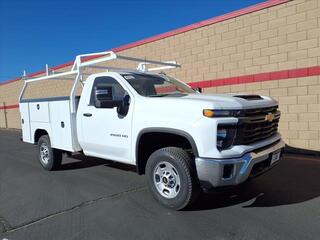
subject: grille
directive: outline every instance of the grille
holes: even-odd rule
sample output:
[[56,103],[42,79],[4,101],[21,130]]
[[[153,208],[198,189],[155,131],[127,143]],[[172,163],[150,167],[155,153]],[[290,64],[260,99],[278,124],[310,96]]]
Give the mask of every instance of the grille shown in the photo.
[[235,139],[234,145],[244,145],[259,141],[270,137],[276,134],[278,130],[278,125],[280,117],[280,111],[277,110],[278,106],[267,108],[253,109],[245,110],[239,118],[239,123],[237,127],[237,133]]

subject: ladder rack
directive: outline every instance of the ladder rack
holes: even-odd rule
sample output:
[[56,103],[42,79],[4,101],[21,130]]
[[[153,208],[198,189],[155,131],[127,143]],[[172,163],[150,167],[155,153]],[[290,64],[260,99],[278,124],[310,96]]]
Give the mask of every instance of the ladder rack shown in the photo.
[[[159,61],[147,59],[131,57],[119,55],[111,51],[104,51],[106,52],[101,52],[77,55],[70,71],[56,73],[55,71],[51,71],[46,64],[46,75],[41,77],[33,78],[28,79],[25,70],[24,72],[23,79],[25,79],[23,87],[19,97],[19,102],[21,101],[26,88],[29,83],[34,82],[45,80],[52,80],[56,79],[61,80],[73,80],[74,82],[70,95],[70,101],[71,113],[75,113],[76,109],[75,98],[75,93],[79,83],[83,83],[83,72],[85,68],[90,68],[101,69],[110,71],[132,71],[145,72],[156,71],[174,68],[181,67],[181,65],[177,64],[176,61]],[[109,61],[116,60],[116,59],[125,60],[136,62],[140,62],[139,63],[136,69],[131,69],[103,66],[96,65],[96,64]],[[160,67],[148,68],[150,64],[156,65],[160,65]],[[67,78],[66,76],[72,75],[76,73],[76,78]]]

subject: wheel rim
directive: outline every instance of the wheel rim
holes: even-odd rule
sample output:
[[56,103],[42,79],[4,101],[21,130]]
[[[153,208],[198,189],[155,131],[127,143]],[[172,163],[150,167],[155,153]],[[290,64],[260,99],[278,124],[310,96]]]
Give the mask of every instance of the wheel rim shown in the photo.
[[154,184],[158,192],[164,197],[169,199],[174,198],[178,195],[181,187],[180,182],[180,177],[178,172],[174,166],[170,163],[164,161],[157,164],[154,171],[154,178],[153,176]]
[[47,163],[48,165],[49,159],[49,149],[46,143],[42,143],[40,146],[40,159],[42,163],[46,165]]

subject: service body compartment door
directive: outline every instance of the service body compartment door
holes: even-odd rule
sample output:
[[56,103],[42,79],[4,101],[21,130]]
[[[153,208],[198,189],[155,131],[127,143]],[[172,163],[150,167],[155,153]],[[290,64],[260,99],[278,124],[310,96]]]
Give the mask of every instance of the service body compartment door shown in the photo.
[[51,120],[52,140],[52,146],[55,148],[61,149],[69,151],[73,151],[72,142],[71,121],[69,107],[69,102],[68,100],[66,101],[55,101],[49,102],[50,116]]
[[31,138],[30,123],[29,107],[29,103],[20,103],[20,107],[19,105],[21,117],[22,134],[22,138],[24,142],[31,142]]
[[43,122],[48,123],[49,121],[49,115],[48,102],[30,102],[29,105],[30,117],[30,121],[35,122]]

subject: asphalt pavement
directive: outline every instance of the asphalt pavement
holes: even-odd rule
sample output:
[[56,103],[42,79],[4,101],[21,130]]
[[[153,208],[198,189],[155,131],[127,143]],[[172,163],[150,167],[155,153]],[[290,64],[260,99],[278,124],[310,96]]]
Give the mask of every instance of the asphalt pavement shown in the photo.
[[195,239],[319,239],[320,233],[320,159],[310,156],[286,154],[281,162],[269,172],[236,188],[219,190],[210,194],[203,194],[193,206],[183,211],[175,211],[162,207],[153,199],[146,186],[145,178],[137,174],[134,167],[103,160],[76,155],[71,158],[64,157],[62,170],[50,172],[43,170],[37,159],[36,146],[20,142],[20,131],[0,130],[0,240],[5,239],[13,240],[24,239],[40,240],[60,239]]

